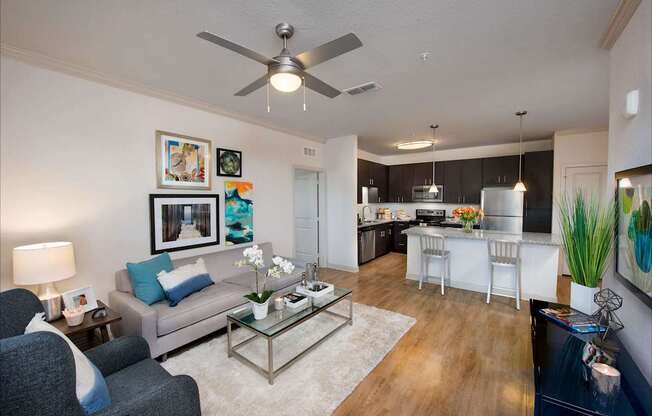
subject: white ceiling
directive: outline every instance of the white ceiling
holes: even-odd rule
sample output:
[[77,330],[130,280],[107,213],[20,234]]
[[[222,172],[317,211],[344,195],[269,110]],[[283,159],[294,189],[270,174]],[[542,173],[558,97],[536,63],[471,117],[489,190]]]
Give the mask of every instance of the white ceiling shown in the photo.
[[[361,149],[380,154],[396,153],[393,145],[408,136],[429,137],[429,123],[440,123],[441,149],[511,142],[518,137],[518,121],[512,112],[526,108],[530,113],[525,122],[527,140],[550,136],[554,130],[605,127],[608,121],[608,53],[597,46],[618,0],[359,0],[353,1],[293,0],[243,1],[190,0],[1,0],[1,39],[4,44],[36,52],[113,76],[208,103],[237,114],[305,136],[327,138],[357,133]],[[288,46],[294,55],[353,31],[365,46],[309,70],[339,90],[373,80],[380,83],[384,89],[354,97],[343,94],[332,100],[309,91],[307,113],[302,111],[302,93],[285,95],[272,91],[272,113],[266,113],[264,88],[244,98],[232,94],[264,73],[264,66],[195,37],[196,33],[206,29],[270,57],[280,52],[280,41],[274,34],[274,25],[285,20],[297,29]],[[432,57],[421,63],[419,52],[431,51]]]

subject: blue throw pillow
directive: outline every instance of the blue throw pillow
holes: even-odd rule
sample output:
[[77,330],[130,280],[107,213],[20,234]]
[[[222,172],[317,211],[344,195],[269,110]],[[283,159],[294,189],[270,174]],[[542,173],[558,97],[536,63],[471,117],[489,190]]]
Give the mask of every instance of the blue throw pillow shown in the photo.
[[168,300],[170,301],[170,306],[174,307],[182,300],[186,297],[207,287],[215,284],[208,273],[203,259],[199,258],[195,263],[182,266],[169,272],[163,271],[158,274],[158,280],[162,287]]
[[165,294],[157,279],[157,274],[163,271],[168,272],[173,269],[172,261],[168,253],[164,253],[149,260],[138,263],[127,263],[127,268],[131,281],[134,294],[140,300],[149,305],[165,299]]

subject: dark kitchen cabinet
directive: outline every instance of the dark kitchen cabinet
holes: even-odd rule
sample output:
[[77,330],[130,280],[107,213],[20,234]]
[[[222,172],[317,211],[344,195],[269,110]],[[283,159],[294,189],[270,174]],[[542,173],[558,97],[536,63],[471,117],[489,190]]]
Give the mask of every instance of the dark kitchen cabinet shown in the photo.
[[484,187],[503,186],[514,186],[518,180],[519,160],[518,154],[515,156],[510,156],[486,158],[482,160],[482,181]]
[[523,155],[523,171],[522,176],[524,184],[527,190],[524,196],[523,232],[539,232],[550,233],[552,224],[553,192],[553,151],[540,151],[538,152],[528,152]]
[[454,161],[447,161],[443,162],[444,168],[444,191],[443,202],[446,203],[454,203],[452,204],[462,203],[462,182],[463,160],[456,160]]
[[374,188],[372,192],[369,193],[369,202],[387,202],[388,170],[387,166],[377,163],[361,159],[358,159],[358,175],[357,198],[358,203],[362,203],[362,187]]
[[404,165],[395,165],[389,166],[388,195],[388,201],[393,202],[411,202],[412,198],[412,188],[414,180],[415,169],[414,164],[408,164]]
[[444,203],[461,204],[479,204],[482,185],[482,159],[468,159],[466,160],[459,160],[442,162],[444,166]]
[[[433,184],[433,162],[425,162],[412,165],[414,170],[413,185],[416,186],[428,186]],[[444,169],[443,162],[439,162],[435,164],[435,180],[438,184],[442,184],[443,182]]]
[[391,249],[392,241],[392,223],[376,226],[375,231],[375,257],[378,257],[388,253]]
[[398,222],[394,222],[392,231],[393,237],[393,244],[392,251],[402,253],[407,253],[407,235],[401,233],[410,227],[409,222],[400,222],[396,221]]

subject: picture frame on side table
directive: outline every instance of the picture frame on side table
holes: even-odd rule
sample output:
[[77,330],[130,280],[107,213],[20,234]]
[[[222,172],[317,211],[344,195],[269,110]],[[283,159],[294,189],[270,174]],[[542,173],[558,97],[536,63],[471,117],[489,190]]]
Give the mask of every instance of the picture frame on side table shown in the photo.
[[242,151],[220,148],[216,149],[217,176],[230,177],[242,177]]
[[97,300],[92,286],[87,286],[81,288],[70,290],[62,294],[62,296],[65,308],[69,309],[73,309],[78,306],[82,306],[85,313],[98,308]]
[[615,255],[616,277],[643,302],[652,309],[652,164],[619,172],[615,174],[616,184],[616,200],[617,220],[615,236],[616,246]]
[[158,188],[177,189],[211,190],[211,181],[210,162],[212,145],[210,140],[202,139],[174,133],[157,130],[155,134],[156,144],[156,156],[157,184]]
[[220,244],[219,203],[219,194],[149,194],[150,210],[150,228],[151,254],[183,250]]

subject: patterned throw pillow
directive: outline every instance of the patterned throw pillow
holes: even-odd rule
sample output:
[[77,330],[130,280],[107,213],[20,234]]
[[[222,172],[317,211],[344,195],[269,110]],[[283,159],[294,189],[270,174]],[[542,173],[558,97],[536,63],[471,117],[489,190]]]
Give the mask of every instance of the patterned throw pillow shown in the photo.
[[44,321],[44,313],[37,313],[32,319],[25,329],[25,334],[42,331],[51,332],[61,337],[65,340],[72,351],[74,359],[76,372],[76,395],[86,415],[90,415],[99,411],[109,406],[111,402],[107,385],[103,376],[97,367],[62,333],[56,328],[50,324]]
[[166,297],[170,302],[170,306],[174,307],[184,298],[209,286],[214,284],[207,270],[203,259],[199,258],[195,263],[182,266],[169,272],[165,271],[158,273],[157,278],[164,292]]

